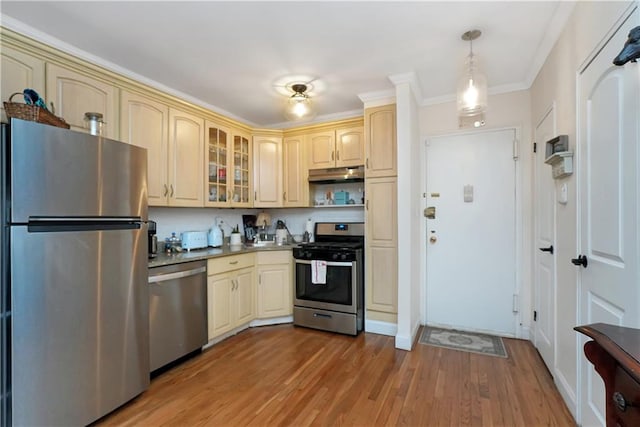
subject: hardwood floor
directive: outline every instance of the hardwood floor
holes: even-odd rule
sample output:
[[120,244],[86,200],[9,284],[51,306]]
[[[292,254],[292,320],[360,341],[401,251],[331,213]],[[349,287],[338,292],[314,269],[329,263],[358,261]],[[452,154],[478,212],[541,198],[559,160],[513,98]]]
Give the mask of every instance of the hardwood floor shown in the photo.
[[534,347],[527,340],[504,339],[508,359],[439,348],[416,343],[411,353],[395,349],[393,337],[362,333],[357,338],[285,325],[249,329],[216,345],[193,358],[155,378],[146,393],[96,423],[107,426],[224,426],[247,425],[263,426],[346,425],[372,426],[383,425],[434,426],[570,426],[575,424]]

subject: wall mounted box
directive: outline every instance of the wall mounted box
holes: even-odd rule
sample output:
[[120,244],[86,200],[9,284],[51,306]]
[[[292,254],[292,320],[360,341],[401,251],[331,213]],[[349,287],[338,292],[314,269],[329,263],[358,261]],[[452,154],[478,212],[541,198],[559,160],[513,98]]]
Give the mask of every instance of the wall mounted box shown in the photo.
[[561,152],[565,152],[569,151],[568,142],[568,135],[560,135],[546,142],[546,147],[545,158],[548,160],[553,154]]
[[573,152],[568,151],[568,135],[560,135],[546,142],[546,146],[545,155],[546,153],[545,163],[552,166],[552,175],[554,179],[559,179],[571,175],[573,172]]

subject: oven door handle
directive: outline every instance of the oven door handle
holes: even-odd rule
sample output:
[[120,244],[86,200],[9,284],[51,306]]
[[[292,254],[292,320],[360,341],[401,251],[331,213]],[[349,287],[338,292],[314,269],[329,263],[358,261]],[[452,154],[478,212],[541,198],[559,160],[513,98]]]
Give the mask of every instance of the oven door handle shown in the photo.
[[[340,262],[326,261],[328,267],[334,266],[351,267],[355,264],[355,261],[344,262]],[[304,264],[311,265],[312,261],[313,260],[300,260],[296,259],[294,263],[300,264]]]

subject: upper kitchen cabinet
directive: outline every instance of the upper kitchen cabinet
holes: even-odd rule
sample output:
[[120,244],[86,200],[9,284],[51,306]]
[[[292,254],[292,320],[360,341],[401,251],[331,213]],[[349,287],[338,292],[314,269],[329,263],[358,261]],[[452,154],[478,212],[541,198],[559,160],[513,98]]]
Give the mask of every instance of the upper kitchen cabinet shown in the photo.
[[388,177],[397,176],[396,133],[396,108],[395,104],[371,108],[365,110],[365,144],[366,164],[365,174],[366,178],[381,177]]
[[84,118],[85,112],[95,112],[103,114],[104,126],[103,136],[110,138],[118,139],[116,123],[117,125],[118,108],[117,99],[118,89],[109,83],[51,63],[46,63],[46,101],[55,103],[55,115],[63,118],[74,130],[86,131]]
[[346,167],[364,165],[364,130],[361,126],[314,133],[308,135],[309,157],[309,169],[323,169],[337,167]]
[[[5,45],[0,52],[0,69],[2,73],[0,81],[0,99],[3,101],[8,101],[10,96],[17,92],[22,92],[26,88],[31,88],[38,92],[41,96],[45,96],[45,65],[44,61],[14,49],[10,48]],[[4,104],[0,104],[0,118],[2,122],[8,122],[4,108]],[[13,102],[23,102],[23,95],[17,95],[13,98]]]
[[254,207],[281,207],[283,203],[282,178],[283,173],[282,164],[282,138],[270,136],[253,136],[254,163]]
[[229,128],[217,124],[213,122],[207,121],[205,128],[205,158],[206,164],[205,171],[207,175],[205,189],[205,206],[227,207],[230,194],[231,194],[227,177],[229,170],[231,157],[230,154],[231,132]]
[[285,137],[283,141],[283,184],[284,188],[283,203],[283,207],[305,207],[309,206],[309,193],[308,172],[306,150],[306,139],[304,135]]
[[335,167],[346,167],[359,166],[364,164],[364,155],[365,151],[364,146],[364,129],[362,126],[356,127],[336,130],[336,158]]
[[335,131],[326,131],[307,135],[309,151],[309,169],[322,169],[335,167]]
[[153,206],[167,206],[169,202],[168,151],[169,107],[159,102],[141,95],[122,90],[120,106],[120,139],[124,142],[142,147],[147,149],[148,205]]
[[175,206],[203,207],[204,203],[204,120],[198,117],[176,109],[169,108],[169,139],[168,162],[168,205]]
[[205,201],[205,206],[226,207],[251,207],[251,183],[250,179],[251,157],[251,151],[250,136],[238,131],[207,120],[205,135],[206,142],[205,147],[206,174]]
[[251,192],[252,145],[249,134],[236,130],[232,131],[232,150],[231,148],[233,177],[232,178],[232,184],[231,207],[252,207]]

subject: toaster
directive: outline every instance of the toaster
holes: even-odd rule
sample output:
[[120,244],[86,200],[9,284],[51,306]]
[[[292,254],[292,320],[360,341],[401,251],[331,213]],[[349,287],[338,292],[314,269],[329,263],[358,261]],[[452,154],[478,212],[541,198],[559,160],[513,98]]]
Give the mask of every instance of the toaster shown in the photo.
[[187,231],[181,233],[181,246],[183,250],[189,251],[195,249],[206,248],[208,245],[208,237],[206,231]]

